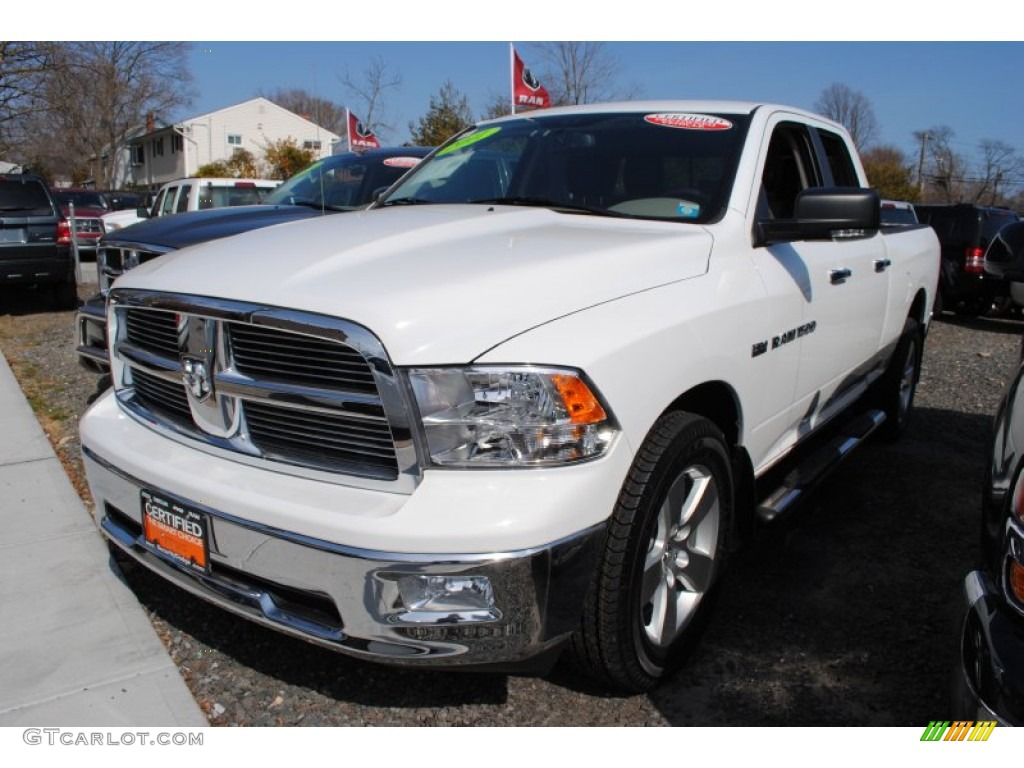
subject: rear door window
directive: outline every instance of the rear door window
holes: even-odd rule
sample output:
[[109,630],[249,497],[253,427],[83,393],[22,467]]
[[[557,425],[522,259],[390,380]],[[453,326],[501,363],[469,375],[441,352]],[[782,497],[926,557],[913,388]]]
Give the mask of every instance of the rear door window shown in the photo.
[[818,129],[818,135],[821,140],[831,172],[834,186],[847,187],[861,187],[847,144],[842,137],[834,133]]
[[188,210],[189,194],[190,196],[191,185],[182,185],[179,192],[177,202],[175,209],[177,213],[185,212]]

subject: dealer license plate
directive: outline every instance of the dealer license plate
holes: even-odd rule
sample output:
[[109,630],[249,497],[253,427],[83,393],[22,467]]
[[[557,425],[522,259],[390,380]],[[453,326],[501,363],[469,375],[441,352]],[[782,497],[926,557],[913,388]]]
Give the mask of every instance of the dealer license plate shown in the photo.
[[140,492],[145,540],[153,549],[166,558],[178,564],[201,573],[209,572],[208,520],[206,515],[198,510],[178,502],[166,499],[143,488]]

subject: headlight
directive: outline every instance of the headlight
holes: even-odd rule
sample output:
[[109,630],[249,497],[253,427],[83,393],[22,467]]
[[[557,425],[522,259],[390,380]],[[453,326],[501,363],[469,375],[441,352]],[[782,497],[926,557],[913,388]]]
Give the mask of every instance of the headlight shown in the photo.
[[469,467],[481,466],[502,467],[559,465],[593,458],[604,454],[617,432],[617,425],[577,370],[522,367],[482,367],[415,369],[407,373],[419,409],[431,460],[437,465]]

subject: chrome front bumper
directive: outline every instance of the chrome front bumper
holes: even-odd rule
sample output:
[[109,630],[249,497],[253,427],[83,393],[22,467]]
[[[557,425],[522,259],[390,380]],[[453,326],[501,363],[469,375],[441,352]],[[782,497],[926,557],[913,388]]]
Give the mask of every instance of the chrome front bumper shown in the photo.
[[[594,571],[605,528],[602,524],[542,547],[502,553],[459,555],[392,553],[358,549],[253,524],[143,482],[122,472],[88,448],[84,448],[86,466],[96,500],[96,519],[104,535],[127,555],[180,587],[224,609],[280,631],[354,656],[397,665],[541,671],[552,662],[559,648],[578,624],[581,606]],[[157,554],[143,539],[140,491],[144,488],[201,510],[208,516],[211,566],[208,575],[188,570]],[[488,616],[439,613],[432,616],[407,610],[399,594],[398,578],[416,575],[485,576],[493,588],[495,610]]]
[[957,719],[995,721],[1003,726],[1020,724],[1024,689],[1024,643],[1020,632],[1020,618],[1007,607],[1001,593],[984,571],[973,571],[964,579],[961,591],[961,608],[957,630],[957,662],[954,666],[951,695],[952,717]]
[[91,371],[103,373],[109,371],[109,359],[106,340],[106,301],[103,295],[97,294],[84,303],[77,311],[75,323],[76,333],[76,351],[80,365]]

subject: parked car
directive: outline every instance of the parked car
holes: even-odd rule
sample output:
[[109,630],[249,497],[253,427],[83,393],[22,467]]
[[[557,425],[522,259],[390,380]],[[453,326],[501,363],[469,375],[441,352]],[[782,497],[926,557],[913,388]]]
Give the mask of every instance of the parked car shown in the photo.
[[77,306],[77,289],[74,266],[68,242],[64,235],[67,231],[67,222],[55,198],[43,179],[29,174],[2,174],[0,178],[0,285],[29,285],[34,284],[51,286],[56,303],[64,309]]
[[52,192],[56,198],[67,221],[62,230],[59,243],[71,245],[71,206],[74,205],[74,218],[75,234],[79,250],[81,256],[90,260],[94,259],[98,241],[104,232],[101,217],[112,210],[109,201],[101,192],[91,189],[63,188],[54,188]]
[[133,210],[124,210],[106,214],[103,218],[104,232],[115,231],[147,219],[185,212],[262,203],[271,192],[281,184],[281,180],[257,179],[210,178],[183,178],[163,185],[149,208],[140,207]]
[[267,196],[263,205],[203,210],[148,220],[104,236],[101,241],[97,264],[100,291],[80,308],[77,321],[76,349],[81,364],[88,369],[101,372],[107,369],[105,297],[114,280],[126,270],[164,254],[187,246],[289,221],[338,212],[352,211],[368,205],[376,194],[390,186],[432,150],[424,147],[398,147],[371,150],[361,154],[349,153],[325,158],[294,176]]
[[936,314],[944,308],[963,315],[974,316],[984,313],[996,302],[1009,294],[1006,281],[984,274],[985,253],[992,239],[1004,225],[1018,220],[1016,213],[1008,209],[961,203],[957,204],[920,204],[915,206],[919,220],[931,225],[939,238],[942,254],[942,264]]
[[918,219],[915,210],[914,205],[908,202],[883,199],[881,202],[881,226],[886,227],[911,226],[918,224]]
[[962,585],[962,603],[958,626],[957,663],[954,670],[951,715],[956,719],[995,720],[1004,725],[1024,725],[1024,365],[1021,365],[1006,391],[996,415],[989,451],[982,504],[981,542],[984,566],[968,574]]
[[991,241],[985,255],[985,273],[997,280],[1003,280],[1007,282],[1010,297],[1016,307],[1024,307],[1024,222],[1010,222],[1000,230]]

